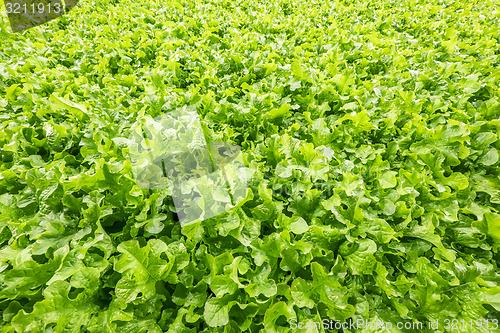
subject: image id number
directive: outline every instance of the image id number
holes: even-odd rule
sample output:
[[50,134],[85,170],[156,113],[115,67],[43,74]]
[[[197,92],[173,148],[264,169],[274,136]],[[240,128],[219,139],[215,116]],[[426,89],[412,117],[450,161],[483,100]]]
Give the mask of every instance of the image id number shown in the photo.
[[497,319],[487,320],[482,319],[472,320],[472,319],[467,321],[462,319],[463,320],[453,319],[444,319],[444,329],[449,330],[456,330],[479,329],[483,328],[490,329],[498,329],[499,324]]
[[64,10],[61,3],[49,4],[37,3],[39,4],[26,4],[22,5],[18,3],[5,3],[7,14],[16,14],[39,13],[56,13],[58,14],[63,12]]

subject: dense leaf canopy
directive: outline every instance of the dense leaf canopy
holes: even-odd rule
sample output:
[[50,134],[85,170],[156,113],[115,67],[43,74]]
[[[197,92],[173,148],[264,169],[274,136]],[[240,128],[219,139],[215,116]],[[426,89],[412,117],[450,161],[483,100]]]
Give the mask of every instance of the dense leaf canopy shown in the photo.
[[[368,320],[398,323],[440,321],[439,331],[445,332],[444,321],[455,318],[473,326],[466,332],[491,332],[494,320],[500,320],[500,277],[498,267],[500,243],[500,88],[500,7],[497,1],[410,0],[334,1],[123,0],[83,1],[66,16],[21,33],[12,34],[4,16],[0,22],[0,332],[289,332],[292,322]],[[230,142],[241,147],[247,165],[256,171],[245,204],[222,215],[180,228],[169,189],[139,188],[132,172],[127,140],[134,122],[189,105],[197,108],[209,142]]]

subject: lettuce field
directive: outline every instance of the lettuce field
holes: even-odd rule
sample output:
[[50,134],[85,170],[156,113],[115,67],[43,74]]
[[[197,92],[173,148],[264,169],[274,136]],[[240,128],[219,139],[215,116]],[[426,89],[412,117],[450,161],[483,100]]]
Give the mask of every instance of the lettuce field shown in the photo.
[[[310,0],[306,1],[152,0],[82,0],[73,10],[55,20],[21,32],[12,31],[3,5],[0,17],[0,332],[153,332],[500,332],[500,5],[499,1],[411,0]],[[224,175],[228,188],[207,181],[204,195],[187,199],[192,192],[184,186],[179,191],[203,218],[183,225],[172,187],[154,188],[141,185],[134,170],[149,168],[147,161],[134,164],[131,140],[135,126],[187,107],[196,110],[191,126],[198,124],[208,145],[221,141],[238,148],[242,162],[251,173],[240,201],[225,196],[239,170]],[[164,175],[179,171],[162,165]],[[224,211],[209,210],[224,201]],[[188,133],[171,128],[165,134]]]

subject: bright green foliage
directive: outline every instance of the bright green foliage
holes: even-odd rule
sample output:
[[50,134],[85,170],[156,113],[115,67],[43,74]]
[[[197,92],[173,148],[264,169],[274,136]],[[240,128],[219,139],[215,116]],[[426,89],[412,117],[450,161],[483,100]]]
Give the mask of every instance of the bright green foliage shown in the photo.
[[[444,332],[444,319],[500,319],[500,281],[498,265],[500,247],[500,7],[497,1],[329,1],[124,0],[97,2],[84,1],[66,16],[21,34],[9,33],[5,18],[0,25],[0,332],[289,332],[290,320],[305,321],[335,320],[439,321]],[[208,142],[229,142],[241,147],[246,163],[256,171],[247,200],[241,206],[225,214],[181,228],[173,213],[174,206],[168,189],[143,189],[134,181],[127,142],[134,122],[189,105],[197,106]]]

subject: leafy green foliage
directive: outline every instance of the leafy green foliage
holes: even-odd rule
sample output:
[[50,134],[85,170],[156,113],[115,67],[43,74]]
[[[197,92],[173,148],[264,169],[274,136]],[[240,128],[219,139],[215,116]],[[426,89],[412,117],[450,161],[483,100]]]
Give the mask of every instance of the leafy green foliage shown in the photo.
[[[497,2],[419,1],[200,1],[124,1],[85,2],[57,20],[20,34],[8,32],[5,18],[0,25],[0,332],[289,332],[289,321],[354,320],[406,321],[500,319],[500,282],[498,272],[500,244],[500,139],[499,7]],[[169,189],[141,189],[134,178],[127,143],[134,123],[189,105],[197,106],[208,142],[229,142],[241,147],[246,163],[255,171],[247,200],[234,210],[196,224],[179,226]]]

